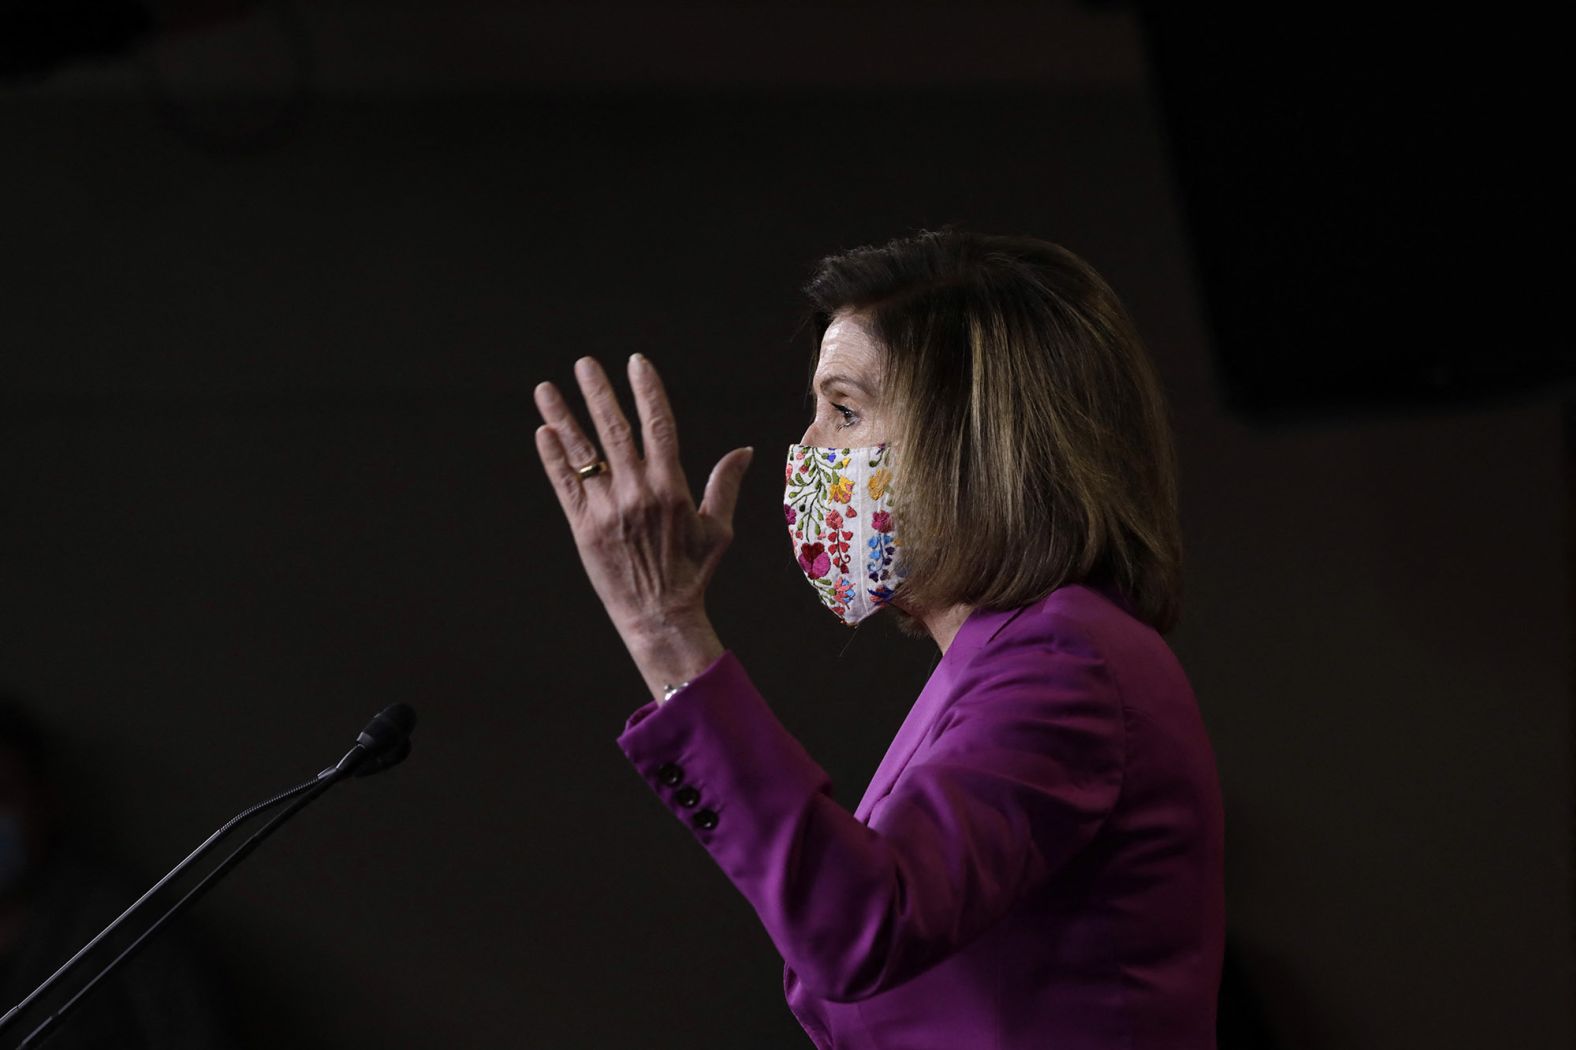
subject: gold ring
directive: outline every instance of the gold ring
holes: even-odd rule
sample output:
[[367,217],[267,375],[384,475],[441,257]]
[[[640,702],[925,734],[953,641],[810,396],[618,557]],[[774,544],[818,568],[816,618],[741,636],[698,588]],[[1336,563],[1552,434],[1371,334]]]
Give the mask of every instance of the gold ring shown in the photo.
[[610,468],[606,460],[598,459],[584,466],[574,469],[581,481],[606,473]]

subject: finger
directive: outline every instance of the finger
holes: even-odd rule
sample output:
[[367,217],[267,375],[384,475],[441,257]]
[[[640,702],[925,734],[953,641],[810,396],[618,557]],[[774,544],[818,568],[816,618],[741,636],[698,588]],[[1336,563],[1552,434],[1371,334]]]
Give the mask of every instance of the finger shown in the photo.
[[545,424],[538,427],[535,434],[537,451],[557,497],[564,512],[573,526],[585,509],[587,494],[583,484],[570,462],[556,430],[552,425]]
[[639,477],[640,467],[639,455],[634,443],[634,434],[618,403],[617,396],[600,364],[592,357],[583,357],[576,362],[576,375],[604,453],[616,478],[633,479]]
[[534,396],[535,402],[545,422],[551,425],[557,436],[562,450],[571,466],[583,466],[600,458],[597,448],[585,435],[566,400],[552,382],[541,382],[535,389]]
[[653,364],[642,354],[631,355],[628,368],[642,430],[642,446],[648,470],[663,485],[676,486],[688,493],[679,458],[676,422],[662,381]]
[[713,469],[707,483],[699,513],[731,528],[733,516],[744,474],[753,456],[753,448],[735,449],[723,457]]

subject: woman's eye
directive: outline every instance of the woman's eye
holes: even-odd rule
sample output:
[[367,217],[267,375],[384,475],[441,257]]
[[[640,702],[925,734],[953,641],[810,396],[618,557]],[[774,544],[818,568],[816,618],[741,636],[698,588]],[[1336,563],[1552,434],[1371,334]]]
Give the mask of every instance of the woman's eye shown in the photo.
[[833,404],[831,407],[836,411],[842,415],[843,419],[842,427],[854,425],[856,418],[853,412],[845,407],[840,405]]

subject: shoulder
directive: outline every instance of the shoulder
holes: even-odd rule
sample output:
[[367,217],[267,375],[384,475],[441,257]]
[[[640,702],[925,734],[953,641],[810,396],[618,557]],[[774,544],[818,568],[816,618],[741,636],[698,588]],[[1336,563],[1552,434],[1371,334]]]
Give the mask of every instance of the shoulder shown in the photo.
[[1064,649],[1099,657],[1155,634],[1151,627],[1134,617],[1110,591],[1080,583],[1065,585],[1036,601],[1012,610],[977,610],[960,634],[972,651],[970,663],[983,657],[997,660],[1018,653]]
[[961,629],[945,659],[953,662],[932,735],[942,750],[991,756],[992,763],[1026,763],[1037,768],[1048,762],[1056,769],[1077,769],[1084,783],[1118,784],[1125,761],[1128,715],[1122,679],[1111,656],[1111,639],[1132,629],[1117,621],[1128,614],[1104,596],[1081,587],[1065,587],[1038,601],[1012,610],[976,610]]

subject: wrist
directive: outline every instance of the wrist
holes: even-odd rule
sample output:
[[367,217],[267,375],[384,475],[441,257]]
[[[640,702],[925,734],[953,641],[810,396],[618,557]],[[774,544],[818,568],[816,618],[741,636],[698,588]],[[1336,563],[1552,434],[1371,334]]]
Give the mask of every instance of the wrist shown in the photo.
[[712,625],[704,609],[685,609],[667,613],[624,618],[616,621],[618,631],[628,644],[645,646],[669,644],[676,638],[701,636],[712,632]]
[[726,651],[708,619],[701,614],[623,628],[620,633],[653,698],[662,701],[665,689],[693,679],[713,664]]

